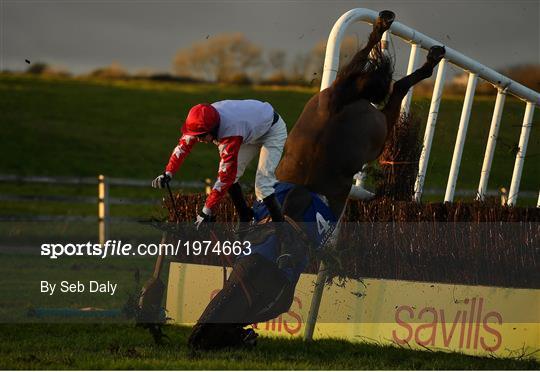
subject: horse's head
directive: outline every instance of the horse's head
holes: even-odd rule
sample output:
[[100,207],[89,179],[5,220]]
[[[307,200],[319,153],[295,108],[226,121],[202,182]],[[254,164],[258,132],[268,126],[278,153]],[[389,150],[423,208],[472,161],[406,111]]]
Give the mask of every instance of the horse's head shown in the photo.
[[359,97],[367,100],[375,104],[380,104],[385,100],[389,93],[392,80],[393,70],[393,64],[391,58],[381,53],[369,59],[363,72],[356,80],[356,87]]

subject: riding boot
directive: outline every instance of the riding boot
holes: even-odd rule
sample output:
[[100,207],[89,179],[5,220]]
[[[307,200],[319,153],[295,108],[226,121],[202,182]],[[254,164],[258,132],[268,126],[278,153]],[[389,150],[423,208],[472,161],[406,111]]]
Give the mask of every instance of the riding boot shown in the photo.
[[263,199],[263,202],[267,208],[271,217],[273,222],[282,222],[284,221],[284,217],[282,211],[281,206],[274,194],[271,194]]
[[244,197],[240,184],[236,182],[229,188],[228,192],[231,198],[236,210],[239,217],[239,223],[236,232],[236,236],[238,240],[243,241],[246,235],[249,230],[250,224],[254,216],[253,210],[247,204]]
[[229,188],[228,192],[231,198],[237,212],[239,216],[239,220],[242,224],[242,222],[251,222],[254,216],[253,210],[248,206],[245,200],[240,184],[236,182]]

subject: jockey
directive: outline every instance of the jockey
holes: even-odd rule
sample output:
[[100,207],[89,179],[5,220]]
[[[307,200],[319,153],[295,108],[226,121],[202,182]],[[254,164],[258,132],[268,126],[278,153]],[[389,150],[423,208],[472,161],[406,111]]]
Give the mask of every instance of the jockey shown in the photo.
[[170,158],[163,174],[154,179],[151,185],[155,188],[163,188],[172,178],[197,142],[213,143],[218,146],[220,157],[217,179],[202,209],[197,216],[196,226],[215,219],[215,208],[228,191],[242,222],[250,222],[253,217],[253,210],[247,205],[238,181],[245,171],[246,167],[255,156],[259,154],[259,159],[255,182],[255,193],[257,200],[262,201],[267,208],[273,221],[278,222],[283,220],[280,206],[274,194],[274,185],[277,181],[274,172],[280,160],[287,135],[287,130],[285,122],[269,103],[256,100],[226,100],[208,104],[199,104],[191,108],[182,128],[182,135]]

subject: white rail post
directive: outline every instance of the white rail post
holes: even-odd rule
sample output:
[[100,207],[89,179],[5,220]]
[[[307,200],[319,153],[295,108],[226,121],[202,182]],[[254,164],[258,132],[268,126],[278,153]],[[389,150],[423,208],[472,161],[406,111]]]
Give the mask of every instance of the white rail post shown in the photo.
[[99,243],[103,246],[108,239],[109,235],[109,185],[108,181],[104,175],[98,175],[98,215],[99,237]]
[[468,81],[467,88],[460,120],[458,132],[454,149],[451,167],[448,180],[444,202],[453,202],[455,189],[461,161],[462,154],[467,132],[468,124],[478,77],[479,76],[475,73],[470,72]]
[[517,201],[519,190],[523,167],[526,154],[528,141],[531,131],[535,104],[532,102],[527,102],[526,108],[523,120],[519,143],[519,147],[515,162],[508,200],[508,205],[513,206]]
[[311,341],[313,337],[314,332],[319,310],[324,288],[327,278],[327,271],[322,260],[319,267],[318,273],[314,287],[314,289],[308,315],[308,319],[306,321],[305,329],[303,337],[304,341]]
[[[407,71],[407,76],[414,72],[419,53],[419,47],[417,43],[412,43],[410,53]],[[401,110],[401,115],[407,115],[409,112],[413,91],[413,87],[411,87],[402,101]]]
[[491,167],[497,140],[502,114],[506,96],[506,91],[500,88],[499,87],[494,109],[485,153],[477,195],[477,200],[483,201],[485,197],[489,179]]
[[[323,72],[320,89],[321,91],[329,87],[333,82],[337,74],[339,63],[339,46],[346,30],[349,24],[361,18],[362,14],[375,20],[378,14],[373,11],[364,9],[353,9],[342,15],[335,23],[330,33],[326,49]],[[327,277],[327,272],[324,264],[321,260],[314,290],[303,339],[308,342],[312,339],[318,314],[320,304]],[[384,52],[388,53],[389,31],[386,31],[381,38],[381,48]],[[360,171],[356,183],[362,184],[364,175]]]
[[537,204],[537,208],[540,208],[540,191],[539,194]]
[[419,161],[419,169],[415,183],[414,192],[414,200],[420,203],[427,170],[437,119],[445,81],[447,63],[446,59],[442,59],[439,63],[436,80],[434,85],[430,107],[425,132],[422,149]]
[[[353,14],[358,10],[351,10],[340,17],[333,27],[329,36],[326,50],[323,74],[321,84],[321,91],[329,87],[335,79],[339,63],[339,47],[345,31],[349,23],[354,22],[348,15]],[[312,339],[324,288],[327,277],[327,272],[324,264],[321,260],[314,290],[304,334],[304,340],[309,341]],[[389,31],[386,31],[381,38],[381,48],[383,52],[388,53]],[[356,185],[362,185],[365,179],[365,173],[362,171],[356,174]],[[371,13],[371,17],[376,18],[375,12],[367,10],[366,13]],[[365,164],[361,170],[365,170]]]

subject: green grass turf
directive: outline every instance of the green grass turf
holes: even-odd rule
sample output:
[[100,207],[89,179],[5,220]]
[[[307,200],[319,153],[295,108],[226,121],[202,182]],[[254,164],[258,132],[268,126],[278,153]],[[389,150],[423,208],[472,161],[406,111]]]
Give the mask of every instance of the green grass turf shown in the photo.
[[[34,244],[33,248],[18,248],[24,250],[27,254],[21,254],[0,252],[0,264],[2,296],[0,300],[0,323],[9,322],[26,322],[36,320],[27,317],[28,310],[34,308],[70,308],[75,309],[89,307],[98,307],[108,309],[120,309],[127,303],[129,295],[136,295],[146,280],[151,277],[156,257],[152,256],[138,256],[108,257],[104,259],[99,257],[71,256],[64,256],[54,259],[44,256],[40,256],[39,246]],[[85,285],[91,280],[103,282],[110,281],[118,284],[115,295],[95,293],[89,293],[87,287],[85,292],[79,293],[61,293],[59,282],[66,281],[73,283],[80,281]],[[40,283],[42,279],[58,285],[54,295],[40,292]],[[166,284],[168,276],[168,264],[161,277]],[[56,242],[59,240],[43,238],[42,243]],[[135,273],[137,269],[141,278],[138,284],[135,280]],[[160,234],[149,240],[155,243],[159,243]],[[85,242],[89,240],[71,238],[74,242]],[[55,226],[49,226],[49,230],[53,230]]]
[[37,324],[18,325],[4,324],[0,326],[0,357],[2,368],[7,369],[211,369],[282,369],[297,370],[328,369],[461,369],[484,370],[515,369],[538,369],[540,365],[531,359],[523,360],[473,357],[452,353],[416,351],[372,344],[355,344],[340,340],[322,340],[306,343],[299,340],[286,340],[261,337],[257,347],[251,350],[227,350],[215,352],[191,352],[186,345],[189,327],[167,326],[164,331],[172,339],[164,346],[154,346],[147,331],[129,325]]
[[[182,118],[193,104],[229,98],[255,98],[270,101],[291,127],[313,92],[305,89],[280,90],[201,85],[183,85],[158,83],[61,80],[1,75],[0,80],[0,111],[2,115],[0,158],[0,174],[67,176],[95,176],[100,173],[116,177],[128,177],[150,180],[161,171],[178,137]],[[17,369],[54,368],[65,369],[148,369],[381,369],[538,369],[538,363],[530,360],[510,360],[470,357],[464,355],[413,351],[365,344],[353,344],[338,340],[326,340],[305,344],[297,340],[281,340],[262,338],[256,350],[193,354],[184,346],[189,330],[182,327],[167,327],[172,342],[163,348],[153,346],[147,332],[127,325],[99,324],[1,324],[0,329],[0,367]],[[1,286],[5,289],[0,304],[0,311],[5,315],[17,308],[20,316],[31,305],[59,305],[36,300],[35,283],[40,278],[62,279],[68,277],[117,279],[124,288],[121,296],[102,303],[106,307],[119,307],[132,283],[132,271],[138,266],[143,280],[149,275],[152,259],[125,259],[121,264],[109,259],[105,265],[67,258],[61,263],[2,254],[0,259],[3,263]],[[445,185],[461,108],[461,99],[448,98],[441,107],[426,187],[441,187]],[[477,185],[493,104],[493,99],[480,98],[475,101],[458,187],[473,188]],[[508,98],[489,188],[509,184],[514,160],[512,146],[517,142],[524,108],[521,102]],[[2,202],[2,214],[95,214],[95,205],[39,202]],[[176,178],[198,181],[215,175],[218,154],[212,146],[199,145]],[[95,186],[66,186],[35,184],[16,185],[3,183],[0,187],[1,194],[96,196]],[[539,139],[538,120],[535,120],[521,188],[535,190],[538,186],[540,176],[534,168]],[[147,216],[161,213],[159,206],[111,206],[112,216]],[[159,198],[161,194],[149,189],[111,187],[111,197]],[[425,118],[430,100],[421,98],[413,102],[413,110]],[[80,298],[65,298],[65,306],[85,306]],[[245,175],[247,183],[253,179],[254,163]],[[84,231],[68,230],[71,235],[88,233]],[[46,233],[56,234],[48,227]],[[92,305],[101,304],[93,300]]]
[[[255,98],[271,102],[291,128],[312,92],[303,90],[280,90],[204,85],[177,85],[139,82],[119,83],[102,83],[94,81],[52,80],[27,77],[1,75],[0,80],[0,109],[2,113],[2,160],[0,172],[13,174],[91,176],[101,173],[117,177],[128,177],[150,179],[161,171],[176,143],[183,117],[191,106],[200,102],[211,102],[223,99]],[[458,97],[451,97],[444,100],[441,105],[430,165],[427,186],[443,186],[446,180],[463,101]],[[477,97],[473,108],[463,159],[459,187],[476,187],[483,155],[493,107],[493,97]],[[517,144],[524,108],[523,102],[508,98],[504,110],[499,141],[490,183],[492,187],[509,182],[514,159],[512,148]],[[212,145],[199,144],[183,166],[178,178],[189,180],[204,179],[215,174],[217,152]],[[540,176],[534,170],[535,160],[527,161],[522,182],[523,189],[536,189]],[[529,146],[529,159],[539,156],[540,130],[536,114]],[[429,98],[420,98],[412,103],[412,111],[425,119],[429,106]]]
[[[102,260],[93,258],[63,257],[55,261],[34,255],[0,253],[0,285],[3,289],[0,307],[0,369],[7,369],[496,369],[538,369],[538,362],[531,359],[506,359],[466,356],[462,354],[427,351],[414,351],[401,348],[331,339],[305,343],[298,339],[290,340],[261,337],[255,350],[228,350],[217,352],[193,353],[185,346],[190,328],[177,326],[167,326],[164,331],[171,339],[169,343],[162,347],[155,346],[146,330],[134,327],[132,323],[121,320],[117,323],[50,323],[25,316],[29,307],[66,307],[75,308],[91,306],[112,309],[122,308],[128,294],[136,290],[133,275],[134,269],[139,268],[142,282],[149,277],[153,258],[127,258]],[[36,282],[45,279],[53,282],[82,280],[111,280],[120,284],[116,296],[80,294],[50,296],[38,293]],[[162,280],[167,281],[166,269]]]
[[[33,216],[31,215],[68,216],[95,216],[97,219],[97,196],[96,203],[92,204],[82,203],[64,203],[44,201],[37,201],[33,202],[23,201],[2,201],[2,215],[10,215],[14,216],[18,215]],[[110,215],[116,217],[126,217],[136,219],[146,219],[153,218],[163,220],[167,213],[162,207],[159,201],[154,205],[110,205]]]
[[[97,216],[97,185],[65,185],[38,183],[24,183],[20,184],[8,183],[0,183],[0,194],[13,197],[20,196],[42,196],[83,197],[96,198],[90,203],[83,203],[68,200],[64,201],[2,200],[2,215],[64,215]],[[132,199],[140,199],[146,201],[153,201],[153,204],[119,204],[111,203],[110,212],[112,216],[121,217],[130,217],[142,219],[147,219],[151,217],[161,219],[167,214],[162,205],[163,198],[168,196],[164,190],[157,190],[150,188],[115,186],[110,186],[109,191],[109,197],[128,201]],[[202,189],[188,189],[175,189],[175,192],[186,193],[202,192]]]
[[[2,74],[0,78],[0,111],[2,115],[0,158],[0,174],[67,176],[94,176],[104,174],[116,177],[129,177],[151,181],[163,168],[177,140],[182,120],[191,106],[197,103],[228,99],[255,98],[271,102],[291,128],[314,89],[279,89],[209,85],[190,85],[136,81],[127,82],[44,78]],[[442,101],[425,188],[445,188],[462,105],[462,97],[447,97]],[[475,189],[478,183],[494,102],[493,97],[477,97],[474,102],[457,189]],[[509,97],[505,105],[499,138],[489,184],[490,189],[509,187],[524,108],[523,102]],[[201,180],[215,177],[217,165],[217,152],[214,146],[199,144],[175,178],[186,180]],[[94,214],[95,206],[60,203],[25,202],[6,202],[2,214]],[[533,126],[520,190],[537,190],[540,179],[538,165],[540,134],[539,119],[537,114]],[[95,187],[82,187],[39,185],[25,185],[15,192],[12,184],[0,183],[0,194],[40,194],[71,195],[95,195]],[[155,190],[111,187],[111,196],[122,197],[160,198],[161,194]],[[154,213],[154,206],[112,206],[111,213],[118,216],[145,216]],[[429,98],[419,98],[413,101],[412,110],[425,122],[429,105]],[[249,185],[253,182],[255,161],[244,175],[244,183]],[[535,200],[521,200],[520,205],[535,204]]]
[[[3,114],[2,136],[4,144],[2,151],[3,160],[0,172],[29,175],[50,175],[95,176],[100,173],[116,177],[129,177],[150,180],[162,171],[179,137],[182,121],[190,107],[201,102],[211,102],[228,98],[256,98],[269,101],[277,108],[289,124],[293,124],[309,95],[297,92],[261,91],[248,88],[160,84],[150,85],[138,83],[122,84],[64,80],[55,81],[24,77],[1,76],[0,81],[0,109]],[[196,150],[185,164],[177,179],[200,180],[215,175],[217,168],[217,152],[214,145],[198,144]]]
[[[475,97],[468,128],[456,190],[463,189],[477,189],[481,171],[494,105],[494,97]],[[441,102],[425,186],[427,188],[445,188],[447,181],[463,103],[461,97],[452,97]],[[515,161],[515,156],[518,146],[525,106],[524,102],[509,97],[505,104],[497,144],[490,174],[488,189],[498,189],[503,186],[509,189]],[[538,163],[540,155],[540,121],[538,116],[534,119],[521,181],[520,190],[537,190],[540,183],[540,177]],[[417,101],[413,101],[412,112],[418,115],[424,124],[429,110],[429,100],[424,98]]]

